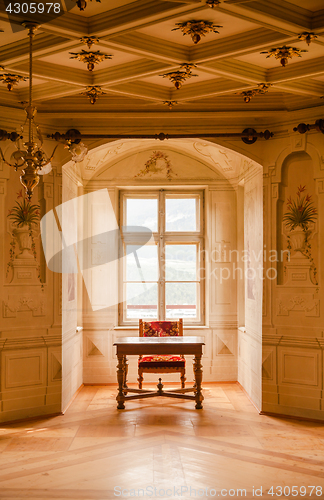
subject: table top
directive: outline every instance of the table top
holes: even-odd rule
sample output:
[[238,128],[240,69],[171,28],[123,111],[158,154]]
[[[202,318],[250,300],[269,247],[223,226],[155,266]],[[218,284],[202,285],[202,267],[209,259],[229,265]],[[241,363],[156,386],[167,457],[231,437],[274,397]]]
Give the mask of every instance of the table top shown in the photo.
[[191,344],[198,345],[205,345],[204,338],[196,336],[170,336],[166,337],[123,337],[117,338],[113,345],[115,346],[136,345],[168,344],[175,345],[187,345]]

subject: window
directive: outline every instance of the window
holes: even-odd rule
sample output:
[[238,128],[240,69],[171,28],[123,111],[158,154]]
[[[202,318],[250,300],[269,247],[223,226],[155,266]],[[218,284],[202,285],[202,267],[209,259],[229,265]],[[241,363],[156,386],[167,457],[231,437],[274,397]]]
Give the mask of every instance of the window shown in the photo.
[[139,318],[156,319],[163,320],[183,317],[186,323],[202,324],[204,320],[204,242],[203,211],[203,192],[160,190],[159,191],[139,192],[122,191],[120,198],[121,205],[120,210],[121,217],[123,253],[124,258],[120,260],[121,264],[120,275],[121,282],[120,293],[120,324],[137,324]]

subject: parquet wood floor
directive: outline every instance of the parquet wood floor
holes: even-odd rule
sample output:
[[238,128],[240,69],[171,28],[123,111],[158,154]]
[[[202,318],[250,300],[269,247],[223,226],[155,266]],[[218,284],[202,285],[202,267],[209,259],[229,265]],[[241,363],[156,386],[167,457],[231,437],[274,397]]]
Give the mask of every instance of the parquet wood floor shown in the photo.
[[[262,491],[262,499],[295,498],[314,499],[324,497],[324,454],[324,424],[264,416],[260,416],[237,384],[207,384],[204,389],[204,410],[195,411],[193,402],[160,398],[127,402],[125,411],[116,410],[116,388],[88,386],[82,389],[65,415],[41,420],[34,420],[0,426],[0,499],[110,500],[116,498],[151,498],[188,499],[195,498],[257,498]],[[267,493],[273,485],[274,495]]]

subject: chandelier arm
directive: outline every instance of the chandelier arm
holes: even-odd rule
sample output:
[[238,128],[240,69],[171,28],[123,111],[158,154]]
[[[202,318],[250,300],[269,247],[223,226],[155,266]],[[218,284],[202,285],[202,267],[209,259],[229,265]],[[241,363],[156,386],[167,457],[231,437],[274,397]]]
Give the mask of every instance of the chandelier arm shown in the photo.
[[18,166],[13,165],[8,162],[5,158],[3,154],[1,147],[0,149],[0,155],[1,159],[4,163],[10,167],[15,169],[16,171],[18,167]]
[[48,163],[52,161],[54,157],[56,151],[59,145],[60,144],[56,145],[52,153],[52,154],[49,159]]

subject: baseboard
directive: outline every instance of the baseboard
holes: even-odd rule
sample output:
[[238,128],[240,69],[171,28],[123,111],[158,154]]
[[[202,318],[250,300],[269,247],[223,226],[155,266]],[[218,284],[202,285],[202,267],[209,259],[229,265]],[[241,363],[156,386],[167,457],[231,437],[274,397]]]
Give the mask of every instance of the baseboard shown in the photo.
[[256,410],[260,415],[261,413],[261,411],[254,402],[251,398],[251,397],[240,383],[237,381],[236,383],[244,393]]
[[86,384],[81,384],[79,388],[76,391],[71,399],[67,405],[63,411],[62,409],[62,411],[63,416],[68,409],[79,393],[84,386]]
[[260,414],[274,417],[285,418],[307,421],[315,422],[319,422],[323,423],[324,419],[324,411],[304,408],[294,407],[286,407],[278,405],[263,403],[263,408]]
[[[61,411],[49,413],[41,413],[41,409],[37,408],[32,410],[36,413],[35,415],[31,415],[30,413],[30,409],[25,410],[17,410],[15,411],[16,415],[19,411],[20,414],[25,412],[28,413],[26,416],[15,418],[14,412],[10,412],[12,416],[10,418],[7,412],[6,411],[7,415],[4,415],[5,420],[1,420],[2,415],[0,413],[0,422],[1,426],[5,425],[9,425],[13,423],[17,423],[21,422],[32,421],[42,420],[52,418],[59,416],[63,414]],[[8,416],[9,418],[7,421]]]

